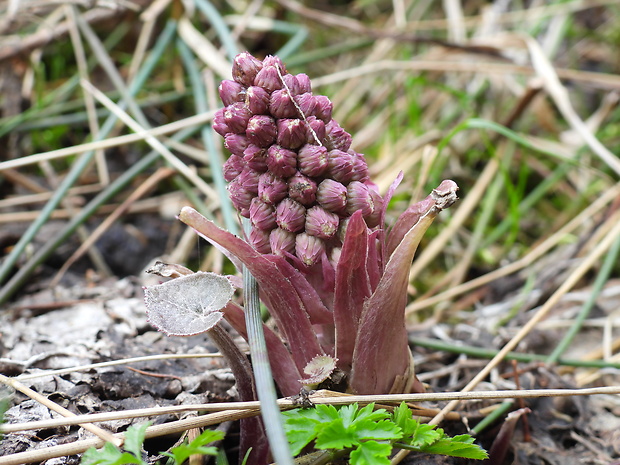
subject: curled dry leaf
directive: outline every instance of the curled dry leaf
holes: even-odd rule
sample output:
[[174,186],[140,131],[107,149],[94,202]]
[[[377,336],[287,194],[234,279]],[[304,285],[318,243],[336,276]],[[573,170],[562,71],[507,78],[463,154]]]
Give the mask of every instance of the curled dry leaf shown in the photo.
[[327,355],[317,355],[308,363],[304,369],[304,373],[310,377],[298,381],[307,386],[314,386],[319,384],[329,378],[330,376],[336,368],[337,359]]
[[154,327],[170,336],[188,336],[198,334],[209,330],[223,318],[223,314],[220,310],[229,303],[235,290],[227,278],[210,272],[198,272],[193,274],[180,277],[162,284],[145,287],[145,302],[147,309],[148,320]]

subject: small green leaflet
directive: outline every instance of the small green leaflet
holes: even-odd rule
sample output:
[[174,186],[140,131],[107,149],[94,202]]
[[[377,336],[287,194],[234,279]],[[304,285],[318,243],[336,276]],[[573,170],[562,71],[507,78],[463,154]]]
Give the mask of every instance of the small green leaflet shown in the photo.
[[[83,455],[81,461],[81,465],[125,465],[129,464],[144,465],[149,465],[142,458],[142,447],[145,437],[145,433],[150,423],[145,423],[140,425],[135,425],[128,428],[125,434],[124,452],[111,443],[107,443],[100,449],[90,448]],[[216,455],[218,450],[214,447],[205,447],[206,444],[222,439],[225,434],[219,431],[206,430],[188,444],[182,444],[171,449],[171,452],[164,452],[163,455],[167,455],[173,459],[175,464],[179,465],[186,461],[190,455],[198,454],[203,455]]]
[[127,452],[122,451],[111,443],[105,443],[101,449],[89,448],[83,455],[81,461],[81,465],[122,465],[129,464],[146,465],[141,456],[142,445],[145,437],[145,432],[150,424],[149,422],[139,425],[135,425],[128,428],[125,434],[124,448]]
[[483,449],[473,443],[474,439],[468,435],[460,435],[453,438],[446,435],[443,430],[430,425],[420,423],[413,418],[411,411],[404,402],[390,414],[384,409],[374,410],[374,403],[360,409],[356,403],[338,409],[328,405],[319,405],[312,409],[299,409],[285,413],[285,429],[294,454],[299,454],[302,449],[314,441],[314,448],[322,450],[344,451],[350,453],[350,464],[355,465],[390,465],[389,457],[394,446],[420,452],[439,454],[472,459],[484,459],[488,456]]

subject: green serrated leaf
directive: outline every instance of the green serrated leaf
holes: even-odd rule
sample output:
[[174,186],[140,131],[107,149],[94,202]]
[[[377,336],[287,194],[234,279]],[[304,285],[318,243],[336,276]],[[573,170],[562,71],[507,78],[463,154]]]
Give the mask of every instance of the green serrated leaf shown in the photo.
[[446,455],[456,457],[471,459],[482,460],[488,458],[487,452],[479,446],[472,443],[474,439],[466,435],[472,440],[467,442],[459,441],[455,441],[456,438],[444,437],[432,444],[420,448],[420,451],[428,453]]
[[395,424],[401,428],[404,438],[412,436],[419,423],[413,419],[412,412],[405,402],[403,402],[393,411],[392,418]]
[[188,444],[182,444],[173,448],[168,452],[162,454],[174,459],[177,464],[182,464],[192,455],[217,455],[218,451],[217,447],[204,447],[204,445],[215,441],[220,440],[224,437],[224,433],[220,431],[209,430],[207,429]]
[[408,443],[415,447],[422,447],[430,445],[441,439],[443,436],[443,432],[439,430],[435,429],[435,427],[431,425],[425,424],[420,423],[414,420],[411,420],[414,422],[413,429],[411,436]]
[[402,430],[390,420],[383,420],[379,421],[371,421],[355,422],[354,425],[353,431],[358,440],[370,439],[381,440],[395,440],[402,437]]
[[141,459],[130,453],[122,451],[111,443],[107,442],[101,449],[89,448],[83,455],[81,461],[81,465],[125,465],[129,464],[146,465]]
[[[291,451],[293,455],[299,454],[303,448],[315,439],[322,426],[330,422],[333,415],[329,409],[315,409],[296,409],[282,413],[285,419],[284,428],[288,440],[291,447]],[[333,409],[336,414],[337,419],[337,411]]]
[[316,438],[316,448],[321,449],[342,449],[349,448],[359,443],[356,436],[354,429],[345,427],[341,418],[332,421],[321,429]]
[[[390,418],[390,414],[384,409],[378,409],[374,410],[374,403],[372,403],[359,410],[355,417],[355,421],[377,421]],[[357,407],[357,403],[353,405]]]
[[123,446],[124,449],[133,454],[137,457],[141,457],[142,451],[142,446],[144,442],[145,435],[146,429],[150,426],[151,422],[147,422],[142,424],[130,426],[125,433],[125,440]]
[[358,447],[350,453],[350,465],[390,465],[389,455],[392,449],[391,445],[387,443],[380,443],[372,440],[360,443]]

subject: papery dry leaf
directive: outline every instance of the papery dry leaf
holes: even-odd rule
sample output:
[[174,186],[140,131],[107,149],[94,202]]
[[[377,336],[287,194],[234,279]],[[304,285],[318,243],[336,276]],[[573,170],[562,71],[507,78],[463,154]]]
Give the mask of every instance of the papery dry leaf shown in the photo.
[[218,274],[207,272],[198,272],[193,274],[180,277],[162,284],[145,287],[145,302],[147,309],[148,321],[159,330],[170,336],[188,336],[198,334],[209,330],[223,318],[223,313],[219,311],[227,305],[233,296],[234,290],[228,279]]

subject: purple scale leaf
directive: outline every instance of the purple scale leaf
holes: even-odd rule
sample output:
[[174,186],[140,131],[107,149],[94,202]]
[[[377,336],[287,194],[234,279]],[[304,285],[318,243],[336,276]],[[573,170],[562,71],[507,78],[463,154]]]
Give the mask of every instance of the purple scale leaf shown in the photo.
[[252,248],[248,243],[224,230],[222,230],[191,207],[184,207],[179,214],[179,219],[192,228],[201,236],[224,247],[244,264],[256,279],[265,297],[266,303],[278,326],[285,336],[298,369],[302,371],[306,364],[314,357],[323,353],[321,347],[312,327],[308,313],[302,300],[289,280],[282,274],[274,263]]
[[[361,394],[391,393],[395,383],[406,386],[414,386],[416,379],[411,366],[411,356],[405,324],[404,311],[407,301],[408,271],[418,246],[424,234],[434,219],[441,210],[453,204],[456,200],[456,184],[451,181],[444,181],[431,194],[432,199],[418,220],[404,236],[390,257],[377,287],[371,296],[364,303],[356,341],[350,380],[350,388],[355,392]],[[408,374],[411,379],[401,379]]]
[[336,335],[336,356],[339,361],[339,368],[348,373],[351,368],[359,322],[364,301],[371,295],[371,289],[366,267],[368,255],[368,230],[360,212],[356,212],[349,219],[345,238],[336,270],[335,292],[334,299],[334,320]]

